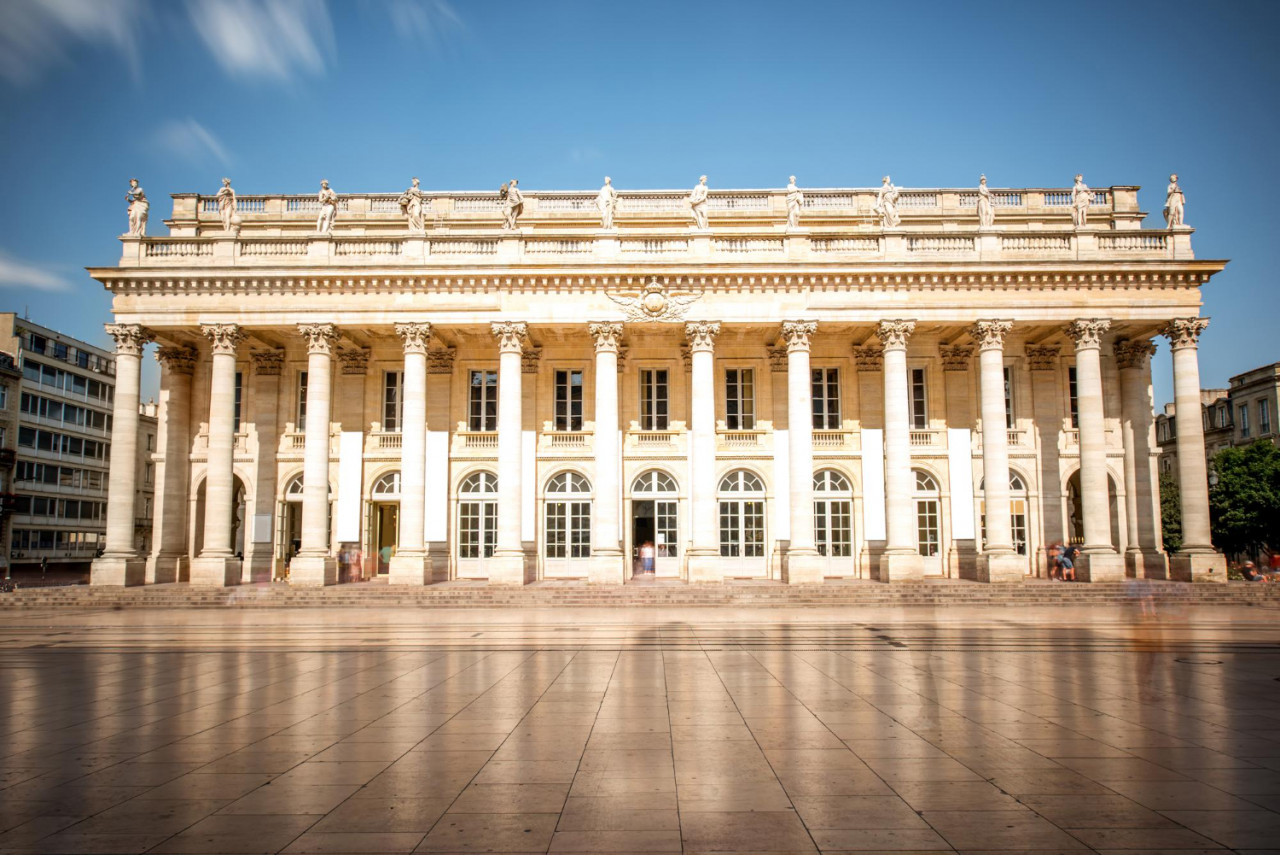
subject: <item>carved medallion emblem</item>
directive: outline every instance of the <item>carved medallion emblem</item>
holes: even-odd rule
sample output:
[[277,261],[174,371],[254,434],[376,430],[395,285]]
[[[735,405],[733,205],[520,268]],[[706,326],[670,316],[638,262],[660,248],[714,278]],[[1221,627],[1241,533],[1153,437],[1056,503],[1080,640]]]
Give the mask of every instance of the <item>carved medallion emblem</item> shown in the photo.
[[655,277],[639,291],[627,291],[608,294],[609,298],[624,308],[628,322],[673,322],[682,320],[690,305],[702,296],[697,293],[668,291],[663,283]]

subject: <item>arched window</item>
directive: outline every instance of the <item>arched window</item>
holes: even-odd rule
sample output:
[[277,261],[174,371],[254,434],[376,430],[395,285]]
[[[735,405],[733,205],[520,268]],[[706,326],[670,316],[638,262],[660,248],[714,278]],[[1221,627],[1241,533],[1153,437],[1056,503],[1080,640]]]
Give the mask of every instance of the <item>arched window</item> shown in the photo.
[[285,487],[284,496],[286,501],[301,501],[303,493],[303,474],[299,473],[290,480]]
[[764,558],[765,554],[764,499],[764,486],[759,476],[747,470],[735,470],[724,476],[719,485],[720,545],[720,555],[727,557]]
[[398,499],[401,491],[401,474],[398,470],[383,474],[373,485],[371,489],[371,497],[375,500],[383,500]]
[[819,553],[830,558],[847,558],[853,555],[852,486],[848,478],[836,470],[824,469],[814,473],[814,523],[815,545]]
[[570,471],[557,474],[547,483],[544,516],[544,555],[547,560],[546,569],[564,569],[562,563],[572,559],[589,557],[591,545],[591,484],[585,477],[575,472]]
[[468,572],[477,571],[476,562],[480,559],[492,557],[496,544],[497,516],[497,496],[498,482],[495,474],[488,471],[479,471],[469,475],[459,486],[458,515],[458,558],[463,562],[458,569]]
[[668,474],[660,470],[648,470],[640,475],[633,481],[632,490],[633,495],[668,494],[677,492],[677,485],[674,479]]
[[[1015,551],[1018,555],[1026,555],[1028,550],[1028,500],[1026,484],[1018,473],[1010,471],[1010,501],[1011,537]],[[979,482],[979,491],[984,497],[980,502],[981,538],[984,550],[987,542],[985,492],[985,477]]]
[[915,469],[914,473],[915,479],[915,490],[914,501],[917,519],[917,545],[919,554],[928,559],[937,559],[940,554],[940,497],[937,481],[925,470]]

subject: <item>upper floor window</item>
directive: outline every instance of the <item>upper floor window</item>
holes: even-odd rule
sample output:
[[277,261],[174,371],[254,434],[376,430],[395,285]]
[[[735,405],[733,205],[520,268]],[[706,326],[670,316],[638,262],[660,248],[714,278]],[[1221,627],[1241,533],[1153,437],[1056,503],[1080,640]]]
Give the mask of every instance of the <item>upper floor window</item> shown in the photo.
[[921,368],[910,369],[909,377],[910,383],[910,400],[912,423],[912,429],[928,429],[928,423],[926,377],[925,369]]
[[812,400],[813,429],[839,429],[841,425],[839,383],[839,370],[835,368],[818,368],[812,370],[811,396]]
[[581,431],[583,427],[583,372],[579,370],[555,370],[555,382],[554,423],[556,431]]
[[642,430],[667,430],[669,422],[668,373],[667,369],[641,369],[640,374],[640,408],[641,422],[640,426]]
[[1258,410],[1258,418],[1260,434],[1265,435],[1271,433],[1271,422],[1269,408],[1269,400],[1263,399],[1257,402]]
[[755,428],[754,383],[754,369],[727,369],[725,376],[726,410],[725,426],[730,430],[750,430]]
[[471,431],[497,431],[498,403],[497,397],[498,385],[498,372],[489,370],[474,370],[470,372],[468,426]]
[[242,372],[236,372],[234,382],[234,429],[237,434],[240,430],[242,415],[243,387],[243,376]]
[[389,432],[397,432],[401,430],[402,406],[403,371],[385,371],[383,386],[383,430]]
[[1014,409],[1013,402],[1013,375],[1011,367],[1005,367],[1003,371],[1006,424],[1007,429],[1011,429],[1015,427]]
[[1242,438],[1246,438],[1250,437],[1249,409],[1247,404],[1243,404],[1238,407],[1240,434]]
[[306,415],[308,373],[306,370],[298,372],[297,395],[297,416],[296,429],[300,431],[305,430]]
[[1070,366],[1068,370],[1069,415],[1071,428],[1078,429],[1079,425],[1078,398],[1078,391],[1077,370],[1075,366]]

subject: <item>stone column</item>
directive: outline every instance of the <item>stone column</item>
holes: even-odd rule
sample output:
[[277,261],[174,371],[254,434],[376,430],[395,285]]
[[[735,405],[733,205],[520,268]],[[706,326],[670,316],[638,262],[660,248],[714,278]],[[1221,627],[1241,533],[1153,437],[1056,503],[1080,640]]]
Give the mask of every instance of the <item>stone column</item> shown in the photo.
[[911,497],[914,491],[910,452],[910,412],[906,358],[907,342],[915,327],[914,320],[887,320],[880,323],[877,332],[883,346],[884,408],[884,441],[886,508],[886,546],[880,562],[879,581],[916,581],[923,577],[923,563],[914,541],[915,515]]
[[716,424],[714,342],[720,331],[720,322],[697,321],[686,323],[686,336],[689,341],[692,365],[691,374],[689,439],[692,453],[691,479],[690,484],[692,531],[691,545],[687,551],[688,582],[722,581],[719,559],[716,493]]
[[1155,501],[1154,473],[1151,461],[1153,420],[1153,401],[1149,361],[1156,349],[1155,343],[1145,339],[1116,342],[1113,347],[1119,370],[1122,389],[1122,417],[1121,428],[1125,454],[1126,520],[1128,531],[1128,544],[1125,557],[1127,571],[1137,578],[1167,578],[1166,560],[1158,545],[1157,528],[1159,509]]
[[491,331],[498,340],[500,355],[498,388],[498,476],[499,488],[497,541],[493,558],[488,563],[490,585],[522,585],[526,582],[525,561],[522,534],[522,447],[523,443],[522,386],[522,356],[527,336],[527,324],[523,322],[492,322]]
[[157,467],[152,554],[147,560],[145,579],[149,583],[168,583],[181,579],[181,565],[186,560],[187,510],[189,476],[191,380],[197,355],[194,349],[183,347],[160,347],[155,354],[161,368],[157,439],[157,447],[164,457]]
[[826,562],[816,551],[814,534],[812,379],[810,365],[810,344],[817,325],[816,321],[787,321],[782,323],[781,334],[787,345],[787,362],[790,519],[790,541],[786,559],[786,579],[789,584],[821,584]]
[[987,582],[1021,582],[1026,572],[1026,561],[1014,551],[1011,522],[1010,480],[1004,375],[1004,338],[1012,328],[1012,321],[994,320],[980,320],[971,328],[970,333],[979,346],[980,389],[986,541],[978,563],[978,579]]
[[145,560],[138,555],[134,546],[134,509],[136,489],[141,354],[144,347],[153,338],[149,331],[137,324],[106,324],[105,329],[116,342],[116,380],[112,430],[105,548],[103,554],[92,562],[90,580],[92,585],[138,585],[145,581]]
[[615,322],[590,323],[588,329],[595,342],[595,421],[594,440],[595,472],[592,547],[592,560],[589,565],[589,581],[593,584],[622,584],[625,579],[625,562],[619,539],[620,502],[619,467],[618,360],[623,324]]
[[426,366],[431,330],[429,323],[400,323],[394,327],[404,341],[403,395],[401,425],[401,493],[398,522],[398,549],[390,564],[388,581],[392,584],[424,585],[428,582],[429,566],[425,541],[426,384]]
[[1177,460],[1181,502],[1183,543],[1181,550],[1169,556],[1170,576],[1179,581],[1226,581],[1225,556],[1214,551],[1211,538],[1207,468],[1201,412],[1197,345],[1199,336],[1209,323],[1207,318],[1174,319],[1161,331],[1170,341],[1173,361]]
[[1083,580],[1094,582],[1119,580],[1124,578],[1124,562],[1112,543],[1103,396],[1101,373],[1101,339],[1112,323],[1106,319],[1079,319],[1066,326],[1066,333],[1075,342],[1081,498],[1083,510],[1084,539],[1078,576]]
[[[1066,541],[1066,533],[1062,515],[1062,485],[1060,459],[1060,440],[1065,413],[1058,345],[1029,344],[1025,345],[1025,360],[1031,376],[1033,415],[1033,423],[1038,436],[1041,528],[1044,542]],[[1049,571],[1049,558],[1047,550],[1041,550],[1033,557],[1038,570],[1037,575],[1047,576]]]
[[[278,464],[277,460],[280,438],[280,385],[285,353],[283,349],[251,350],[252,373],[249,388],[248,409],[256,451],[253,492],[249,500],[246,517],[247,533],[242,580],[246,582],[270,582],[277,574],[275,550],[278,520],[277,493]],[[256,541],[256,520],[260,516],[270,520],[264,541]]]
[[330,443],[331,363],[334,343],[339,336],[335,325],[330,323],[299,324],[299,333],[306,339],[308,351],[306,410],[304,441],[303,500],[301,519],[301,542],[299,551],[290,564],[289,582],[295,586],[321,586],[335,584],[337,580],[337,562],[331,551],[329,524],[330,508]]
[[212,364],[208,429],[208,446],[205,485],[205,506],[203,544],[200,554],[192,563],[190,582],[194,585],[230,586],[238,584],[241,576],[241,563],[235,556],[232,546],[232,504],[234,500],[233,454],[235,437],[234,408],[236,362],[236,349],[245,336],[241,328],[233,324],[202,325],[202,332],[211,342]]

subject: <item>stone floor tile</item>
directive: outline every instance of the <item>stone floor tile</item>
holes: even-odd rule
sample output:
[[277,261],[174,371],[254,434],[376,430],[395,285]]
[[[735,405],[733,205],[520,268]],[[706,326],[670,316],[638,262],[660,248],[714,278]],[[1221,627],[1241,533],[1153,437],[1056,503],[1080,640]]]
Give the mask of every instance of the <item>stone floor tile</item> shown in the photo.
[[1212,840],[1217,844],[1234,849],[1273,848],[1280,839],[1280,814],[1267,811],[1165,810],[1164,815],[1176,822]]
[[231,803],[218,812],[223,815],[234,815],[325,814],[332,810],[360,789],[359,785],[268,784]]
[[1006,793],[986,781],[963,781],[959,782],[897,782],[892,789],[914,810],[963,810],[974,811],[997,810],[1017,810],[1020,804]]
[[1031,795],[1020,797],[1022,803],[1053,823],[1065,828],[1117,828],[1154,829],[1172,827],[1173,823],[1162,815],[1121,795],[1094,795],[1060,796]]
[[199,822],[165,841],[150,851],[159,855],[168,855],[232,853],[275,853],[282,849],[313,825],[318,817],[293,815],[247,816],[214,815]]
[[1125,796],[1143,806],[1157,811],[1184,810],[1238,811],[1256,810],[1256,805],[1246,800],[1205,784],[1193,781],[1125,781],[1100,781],[1110,790]]
[[550,845],[558,817],[557,813],[535,814],[458,814],[446,813],[414,851],[440,853],[498,852],[512,853],[546,852]]
[[1079,828],[1063,825],[1066,831],[1092,849],[1127,849],[1138,848],[1168,850],[1215,848],[1215,842],[1189,829],[1175,826],[1156,828],[1103,828],[1099,827]]
[[[557,825],[557,831],[617,831],[640,830],[678,830],[680,826],[679,812],[675,810],[633,809],[619,806],[615,799],[575,799],[566,805]],[[589,804],[592,802],[602,802],[602,804]]]
[[505,813],[526,814],[559,813],[564,807],[570,787],[568,783],[474,783],[465,789],[449,809],[454,813],[477,813],[492,814]]
[[425,832],[398,833],[394,832],[320,832],[312,830],[304,833],[282,851],[282,855],[341,855],[348,853],[412,853],[425,836]]
[[475,778],[477,783],[572,783],[579,765],[577,760],[560,760],[544,761],[494,761],[486,764]]
[[948,843],[931,828],[919,829],[821,829],[813,831],[813,837],[823,854],[853,852],[865,853],[880,852],[892,852],[901,855],[912,852],[953,852]]
[[683,852],[679,830],[652,829],[648,830],[591,830],[557,831],[552,837],[549,853],[607,853],[611,855],[636,855],[640,853]]
[[1061,829],[1029,810],[1024,809],[1012,811],[925,811],[921,814],[924,820],[953,847],[960,850],[975,849],[1081,849],[1088,848]]
[[313,831],[329,833],[410,832],[419,832],[424,836],[453,803],[451,798],[373,798],[361,797],[361,790],[339,805],[313,826]]
[[794,812],[704,812],[681,813],[681,839],[686,850],[728,851],[739,852],[754,850],[782,850],[794,852],[817,852],[813,839]]
[[861,829],[928,828],[926,824],[908,804],[897,796],[797,796],[794,800],[795,809],[806,827],[812,829],[838,828],[843,829]]

